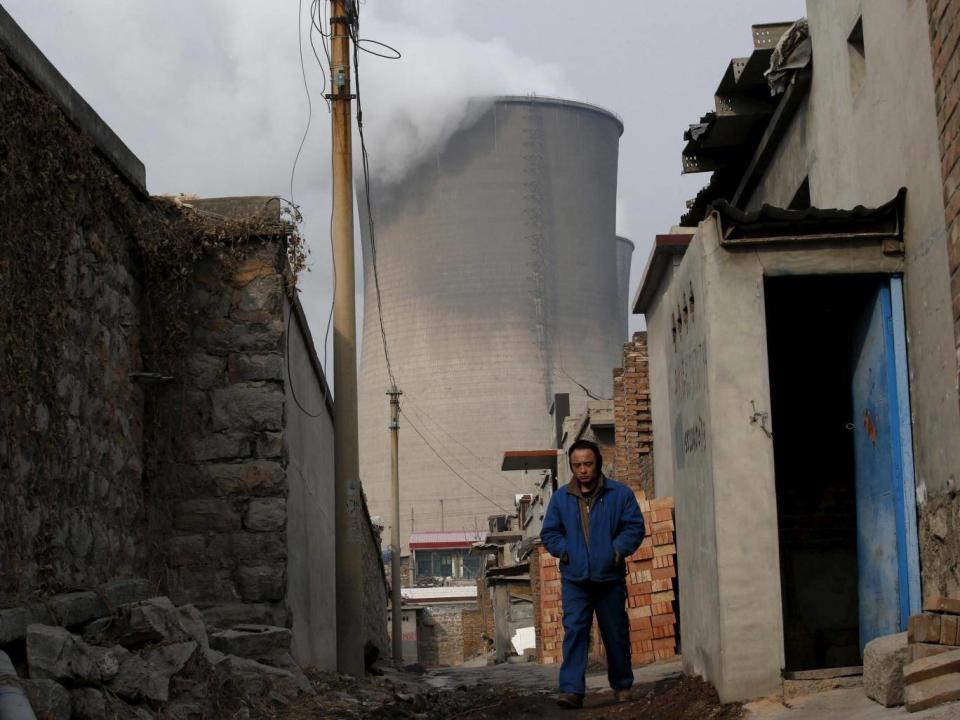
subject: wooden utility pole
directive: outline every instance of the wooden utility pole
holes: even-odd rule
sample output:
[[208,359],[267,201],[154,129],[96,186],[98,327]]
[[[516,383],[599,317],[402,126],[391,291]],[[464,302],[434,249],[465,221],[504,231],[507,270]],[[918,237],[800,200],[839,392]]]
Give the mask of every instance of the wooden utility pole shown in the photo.
[[364,675],[364,643],[361,545],[355,530],[359,512],[359,481],[355,304],[352,154],[352,102],[350,74],[350,23],[345,0],[330,0],[331,71],[333,199],[332,238],[335,273],[333,320],[335,467],[335,527],[337,654],[338,672],[359,677]]
[[401,571],[400,506],[398,448],[399,424],[399,396],[403,393],[393,384],[387,393],[390,397],[391,420],[389,427],[391,446],[391,498],[392,502],[391,535],[391,584],[392,606],[392,647],[393,659],[396,666],[403,667],[402,638],[402,604]]

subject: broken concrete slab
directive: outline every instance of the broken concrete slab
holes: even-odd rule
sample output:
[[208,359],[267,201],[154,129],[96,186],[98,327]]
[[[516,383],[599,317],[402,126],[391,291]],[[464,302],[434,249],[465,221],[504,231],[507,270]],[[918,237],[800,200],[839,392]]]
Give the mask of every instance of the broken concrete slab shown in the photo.
[[146,707],[130,705],[118,698],[99,689],[91,688],[80,688],[70,692],[73,716],[73,720],[103,720],[108,717],[112,720],[155,720],[156,714]]
[[167,597],[156,597],[148,600],[120,607],[116,615],[90,624],[84,631],[84,639],[88,642],[96,644],[117,644],[130,648],[136,648],[147,644],[161,642],[183,642],[191,639],[191,635],[182,625],[180,612]]
[[36,716],[45,720],[70,720],[71,714],[71,701],[69,691],[54,680],[46,679],[28,679],[21,680],[21,684],[26,692]]
[[207,626],[216,629],[229,629],[240,624],[255,624],[285,626],[289,626],[290,620],[289,610],[282,604],[256,603],[225,603],[202,608],[201,613]]
[[108,608],[102,598],[97,592],[89,591],[81,591],[57,595],[49,599],[46,604],[57,624],[67,627],[77,626],[108,614]]
[[193,641],[163,645],[126,657],[120,667],[119,671],[109,684],[109,688],[118,695],[131,700],[145,699],[163,703],[169,700],[169,691],[170,679],[183,668],[197,650],[198,644]]
[[278,654],[289,652],[292,634],[289,629],[275,626],[251,624],[240,624],[231,629],[213,633],[210,637],[210,646],[227,654],[246,658],[259,659]]
[[904,666],[904,680],[907,685],[917,683],[931,678],[953,673],[960,673],[960,649],[956,649],[949,652],[917,660]]
[[47,679],[77,681],[98,684],[107,682],[118,673],[121,661],[130,653],[120,646],[106,648],[89,645],[63,628],[34,624],[28,627],[26,644],[28,668],[32,679]]
[[907,685],[905,691],[905,704],[907,712],[914,712],[937,706],[945,703],[960,700],[960,673],[949,673],[943,675],[932,677]]
[[99,586],[98,591],[107,603],[111,611],[119,606],[143,601],[156,595],[150,582],[144,578],[132,578],[134,579],[117,580],[111,581]]
[[865,694],[871,699],[887,707],[898,706],[904,704],[904,676],[903,669],[908,659],[908,651],[907,632],[875,638],[865,646],[863,658],[863,684]]
[[271,666],[249,659],[229,655],[215,665],[216,674],[221,685],[229,684],[248,697],[264,696],[272,692],[276,692],[288,698],[296,696],[300,690],[300,682],[296,675],[288,670]]

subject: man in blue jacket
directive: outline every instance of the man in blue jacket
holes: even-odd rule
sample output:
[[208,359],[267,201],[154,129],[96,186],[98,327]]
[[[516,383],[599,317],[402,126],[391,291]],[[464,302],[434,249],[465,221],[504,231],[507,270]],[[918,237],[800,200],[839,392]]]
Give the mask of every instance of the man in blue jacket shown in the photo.
[[563,624],[564,629],[563,658],[559,676],[560,695],[557,702],[561,707],[578,708],[582,706],[592,618],[595,612],[607,656],[608,678],[618,701],[628,700],[633,681],[628,620],[626,609],[625,560],[640,546],[645,534],[643,517],[634,494],[627,486],[602,476],[602,455],[596,443],[581,439],[570,446],[569,462],[573,477],[570,483],[558,489],[550,501],[541,532],[541,541],[551,555],[558,558],[562,584]]

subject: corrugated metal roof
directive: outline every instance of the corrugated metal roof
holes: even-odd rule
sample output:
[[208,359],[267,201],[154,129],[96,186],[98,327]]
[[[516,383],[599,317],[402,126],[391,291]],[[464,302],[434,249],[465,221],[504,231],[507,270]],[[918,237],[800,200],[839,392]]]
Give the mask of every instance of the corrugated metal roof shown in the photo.
[[458,599],[473,599],[477,597],[477,589],[475,585],[462,586],[409,588],[401,588],[402,599],[412,601],[437,600],[450,601]]
[[409,544],[411,548],[427,545],[431,547],[468,547],[477,542],[483,542],[486,533],[478,531],[436,531],[434,532],[416,532],[411,534]]

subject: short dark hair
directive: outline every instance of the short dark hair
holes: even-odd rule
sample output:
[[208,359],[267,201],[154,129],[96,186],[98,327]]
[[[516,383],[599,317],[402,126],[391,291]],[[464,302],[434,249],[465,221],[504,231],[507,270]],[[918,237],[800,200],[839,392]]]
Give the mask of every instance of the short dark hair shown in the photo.
[[572,443],[568,450],[568,462],[572,468],[572,453],[576,450],[588,449],[592,451],[595,457],[598,473],[602,473],[603,461],[603,457],[597,444],[589,440],[581,439]]

